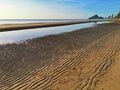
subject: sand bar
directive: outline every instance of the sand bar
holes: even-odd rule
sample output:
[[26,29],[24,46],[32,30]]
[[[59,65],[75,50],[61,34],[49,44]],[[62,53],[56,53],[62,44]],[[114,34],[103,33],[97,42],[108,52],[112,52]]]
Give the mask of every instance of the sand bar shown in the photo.
[[70,22],[57,22],[43,23],[33,23],[29,24],[31,23],[23,24],[6,24],[0,25],[0,32],[9,31],[20,30],[27,29],[40,28],[49,27],[62,26],[76,24],[87,23],[94,22],[98,22],[111,21],[116,21],[114,20],[104,19],[102,20],[85,20]]

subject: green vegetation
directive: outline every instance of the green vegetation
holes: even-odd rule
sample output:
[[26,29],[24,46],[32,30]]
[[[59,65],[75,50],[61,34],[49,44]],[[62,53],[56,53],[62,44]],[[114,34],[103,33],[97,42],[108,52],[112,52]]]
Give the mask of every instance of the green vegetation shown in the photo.
[[115,19],[120,19],[120,12],[119,12],[115,15],[113,14],[107,17],[108,19],[112,19],[117,18]]
[[116,18],[120,18],[120,12],[114,17]]

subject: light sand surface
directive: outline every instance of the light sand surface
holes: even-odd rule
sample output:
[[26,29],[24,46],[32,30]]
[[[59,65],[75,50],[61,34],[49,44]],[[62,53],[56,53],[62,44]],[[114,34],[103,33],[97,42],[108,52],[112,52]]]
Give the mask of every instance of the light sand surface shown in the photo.
[[24,44],[12,44],[1,46],[0,47],[0,90],[120,90],[120,35],[120,24],[102,24],[104,25],[100,25],[93,27],[89,28],[71,32],[58,35],[53,35],[26,41]]
[[97,87],[96,85],[95,90],[120,90],[120,53],[114,57],[115,62],[114,60],[113,64],[108,71],[109,72],[105,72],[107,73],[102,76],[102,78],[101,76],[97,82]]

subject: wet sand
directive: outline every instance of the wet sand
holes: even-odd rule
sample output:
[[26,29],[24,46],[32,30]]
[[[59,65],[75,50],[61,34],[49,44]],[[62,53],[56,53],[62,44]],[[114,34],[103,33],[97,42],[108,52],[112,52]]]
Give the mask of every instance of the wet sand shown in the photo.
[[19,44],[15,44],[1,45],[0,48],[0,90],[119,90],[120,88],[120,83],[119,78],[120,74],[119,69],[120,61],[119,63],[120,53],[120,24],[114,24],[104,24],[98,25],[94,27],[78,30],[72,32],[60,34],[58,35],[50,35],[45,37],[28,40],[26,42]]

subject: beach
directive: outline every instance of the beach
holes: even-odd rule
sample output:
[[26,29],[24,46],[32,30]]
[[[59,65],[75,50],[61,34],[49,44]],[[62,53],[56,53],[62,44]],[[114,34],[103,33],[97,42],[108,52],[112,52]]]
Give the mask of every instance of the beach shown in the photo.
[[119,90],[120,88],[120,79],[119,81],[120,71],[119,67],[120,63],[120,24],[112,23],[105,23],[107,24],[102,24],[94,26],[95,27],[86,28],[70,32],[68,32],[56,35],[50,35],[43,37],[32,39],[26,40],[25,42],[19,43],[8,44],[4,45],[0,45],[0,90]]

